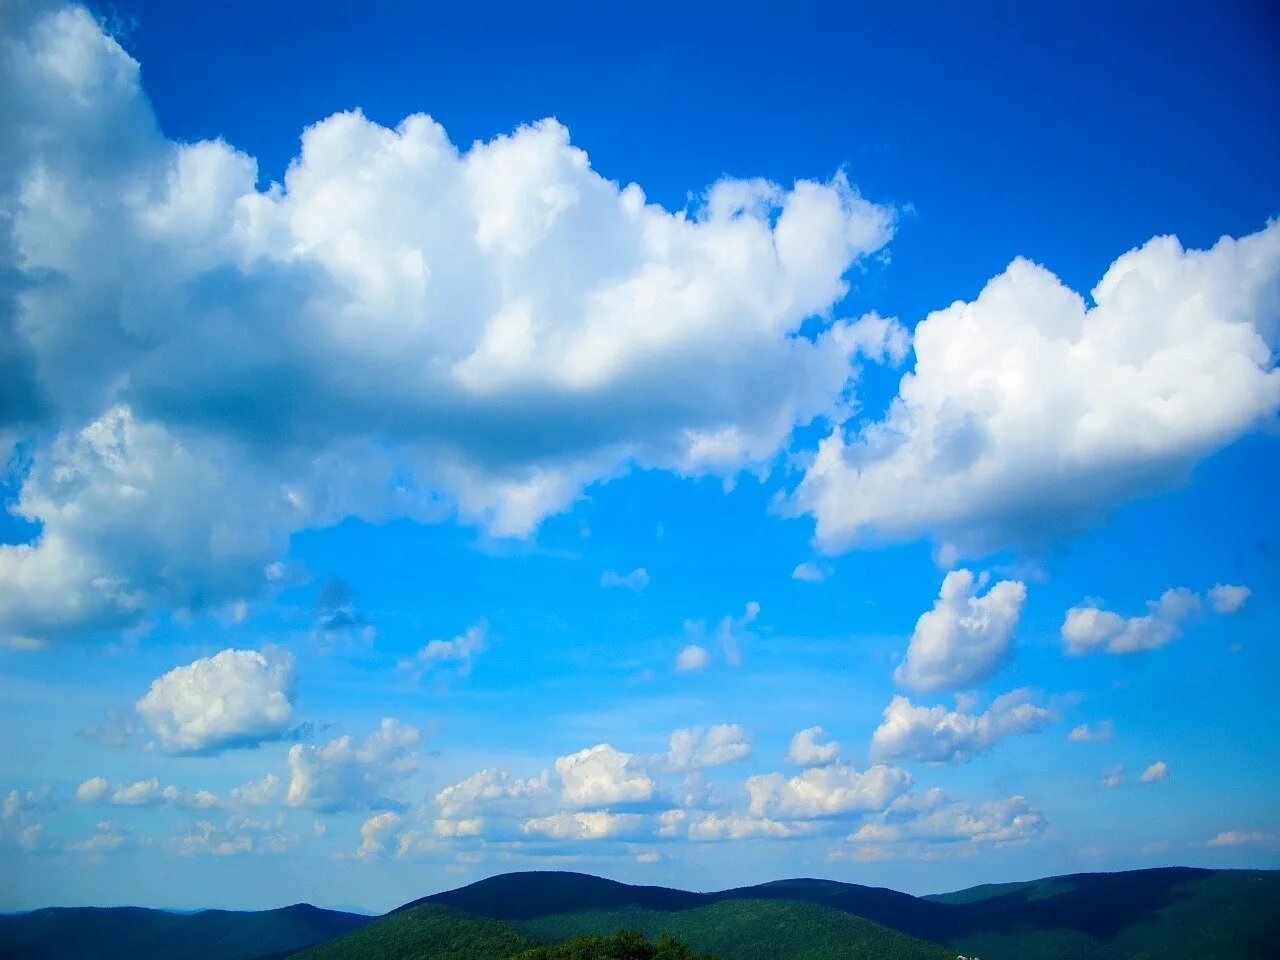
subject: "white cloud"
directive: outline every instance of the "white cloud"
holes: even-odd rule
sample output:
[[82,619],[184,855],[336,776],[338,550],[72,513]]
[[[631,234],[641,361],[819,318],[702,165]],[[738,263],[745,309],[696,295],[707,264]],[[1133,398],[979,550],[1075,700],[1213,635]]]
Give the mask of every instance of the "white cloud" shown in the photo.
[[976,578],[970,570],[962,569],[947,573],[933,608],[918,619],[904,660],[895,671],[894,678],[899,683],[921,692],[952,689],[987,679],[1002,665],[1009,655],[1013,636],[1026,596],[1026,586],[1020,581],[999,581],[983,595],[978,594],[988,579],[985,574]]
[[1103,787],[1112,788],[1119,786],[1124,782],[1125,776],[1125,769],[1123,765],[1116,764],[1103,771],[1101,780]]
[[1216,612],[1226,614],[1234,613],[1241,610],[1253,592],[1248,586],[1238,585],[1217,584],[1208,591],[1209,601]]
[[635,831],[643,819],[637,814],[617,814],[604,811],[586,812],[562,812],[543,817],[527,819],[521,827],[524,834],[544,836],[559,840],[593,840],[604,839]]
[[747,629],[759,616],[761,609],[760,602],[750,601],[745,604],[743,612],[740,616],[726,616],[721,619],[716,631],[726,663],[732,666],[740,666],[742,659],[742,640],[751,636]]
[[801,767],[820,766],[838,760],[840,745],[836,740],[820,744],[817,739],[823,734],[823,727],[813,726],[797,732],[792,738],[786,759],[788,763]]
[[122,849],[136,841],[131,830],[114,821],[101,821],[96,826],[96,832],[85,839],[66,844],[66,849],[87,854],[93,859],[105,854]]
[[274,801],[282,786],[280,778],[273,774],[268,774],[264,777],[255,781],[249,781],[232,789],[229,795],[230,799],[233,803],[251,806],[264,806]]
[[1207,842],[1207,846],[1218,847],[1223,847],[1247,845],[1263,845],[1275,843],[1276,835],[1257,831],[1239,831],[1233,830],[1220,832]]
[[948,710],[941,706],[916,706],[904,697],[896,695],[884,711],[882,723],[872,735],[871,758],[880,761],[907,759],[928,762],[966,762],[1007,737],[1035,732],[1052,719],[1049,711],[1030,702],[1032,695],[1025,689],[1018,689],[995,699],[986,712],[977,715]]
[[433,828],[436,835],[440,837],[449,838],[480,836],[483,832],[484,822],[483,818],[475,817],[455,819],[438,818],[433,821]]
[[420,649],[412,659],[401,661],[399,668],[420,673],[444,666],[452,666],[460,676],[469,676],[475,659],[487,648],[487,627],[483,624],[475,624],[453,639],[434,639]]
[[553,765],[562,782],[562,799],[567,803],[576,806],[608,806],[621,803],[649,800],[654,795],[655,784],[649,776],[637,767],[636,760],[632,755],[617,750],[608,744],[600,744],[576,753],[558,758]]
[[650,576],[644,568],[636,568],[629,573],[621,574],[611,569],[604,572],[601,576],[600,585],[605,588],[618,587],[629,589],[637,593],[643,591],[650,582]]
[[15,278],[0,328],[0,378],[18,397],[0,416],[0,433],[39,440],[16,510],[44,527],[36,544],[0,546],[0,636],[33,638],[133,625],[158,609],[235,604],[265,587],[264,569],[284,554],[290,533],[346,515],[436,517],[450,507],[499,535],[524,535],[591,485],[640,467],[728,477],[771,464],[797,427],[844,410],[860,356],[892,360],[906,349],[901,326],[873,315],[855,323],[832,315],[848,288],[846,273],[892,235],[893,212],[865,201],[840,173],[827,182],[720,181],[686,211],[672,213],[596,173],[561,124],[549,119],[459,150],[431,118],[416,114],[389,130],[356,113],[336,114],[308,128],[282,182],[258,191],[256,161],[221,141],[178,143],[164,139],[140,85],[140,66],[81,8],[16,13],[0,67],[8,108],[0,122],[5,170],[0,206],[8,212],[0,265]]
[[671,734],[668,753],[665,758],[666,769],[679,772],[715,767],[744,759],[750,754],[750,742],[744,729],[736,724],[720,724],[705,728],[697,727],[674,730]]
[[797,565],[792,571],[791,578],[798,581],[813,583],[823,582],[830,574],[830,566],[817,561],[805,561]]
[[1068,740],[1072,742],[1109,742],[1113,736],[1113,723],[1110,719],[1101,721],[1097,725],[1082,724],[1075,727],[1068,733]]
[[1185,621],[1201,608],[1198,595],[1186,588],[1172,588],[1164,592],[1157,601],[1147,601],[1148,613],[1143,616],[1126,618],[1091,604],[1070,608],[1067,612],[1060,632],[1069,654],[1080,655],[1101,649],[1111,653],[1129,653],[1160,648],[1177,637]]
[[456,818],[492,805],[512,801],[521,801],[549,794],[549,772],[544,771],[538,778],[512,779],[506,772],[491,768],[486,768],[454,784],[443,788],[435,794],[434,799],[442,816],[446,818]]
[[1152,763],[1144,770],[1140,777],[1140,781],[1144,783],[1148,783],[1160,781],[1166,779],[1170,773],[1168,764],[1165,761],[1161,760]]
[[688,818],[688,811],[681,809],[671,809],[659,813],[656,818],[655,836],[671,838],[677,836],[680,828]]
[[357,859],[366,860],[377,859],[385,852],[387,836],[401,824],[401,817],[395,812],[388,811],[373,815],[365,820],[361,826],[361,842],[354,855]]
[[704,669],[709,665],[710,655],[706,648],[698,644],[689,644],[681,649],[676,660],[676,671],[681,672],[696,672]]
[[635,854],[635,862],[642,864],[650,864],[659,862],[662,856],[656,851],[642,851]]
[[287,805],[308,807],[325,812],[396,806],[395,802],[385,795],[386,791],[417,770],[418,755],[410,749],[418,743],[420,735],[416,727],[391,718],[382,718],[378,729],[361,741],[346,734],[323,745],[293,744],[288,753],[290,781],[286,797]]
[[157,806],[180,807],[194,809],[208,809],[220,806],[219,798],[208,790],[184,791],[172,785],[162,787],[158,778],[153,777],[128,784],[109,784],[105,778],[97,776],[86,780],[79,785],[76,792],[76,799],[83,803],[103,803],[119,806],[146,807]]
[[92,803],[101,801],[108,793],[110,788],[106,779],[100,776],[95,776],[84,781],[77,787],[76,798],[79,802]]
[[1273,418],[1280,403],[1280,373],[1275,368],[1280,297],[1280,221],[1239,240],[1224,238],[1208,251],[1184,250],[1175,237],[1159,237],[1117,259],[1091,293],[1093,307],[1044,268],[1018,258],[970,303],[961,302],[932,313],[913,329],[914,368],[902,381],[884,420],[853,428],[847,422],[825,438],[792,501],[796,509],[814,514],[818,544],[831,551],[861,542],[930,536],[967,555],[1035,542],[1091,525],[1128,499],[1167,490],[1181,483],[1195,463]]
[[724,815],[712,812],[704,815],[691,822],[688,829],[689,840],[700,841],[755,839],[785,839],[806,835],[812,831],[812,825],[804,823],[786,823],[772,819],[734,814]]
[[253,852],[264,854],[280,854],[292,849],[300,842],[298,835],[286,832],[283,814],[270,819],[256,819],[252,817],[232,815],[220,826],[208,820],[201,820],[174,837],[173,847],[181,856],[236,856]]
[[23,814],[47,810],[53,806],[53,790],[51,784],[45,784],[29,790],[12,789],[4,797],[1,819],[6,823],[21,818]]
[[954,800],[939,790],[933,790],[921,797],[903,798],[906,802],[897,804],[882,818],[868,822],[846,838],[851,843],[875,845],[916,841],[931,843],[969,842],[976,843],[1006,843],[1030,839],[1040,834],[1044,825],[1044,818],[1024,797],[1015,796],[1000,800],[972,803]]
[[135,704],[138,713],[164,749],[173,752],[214,752],[231,747],[252,746],[287,735],[293,709],[294,660],[288,652],[274,651],[267,655],[255,651],[226,649],[217,654],[174,669],[153,681],[146,695]]
[[757,775],[747,778],[746,785],[751,816],[756,817],[805,820],[858,812],[881,810],[911,786],[911,776],[903,770],[879,765],[860,772],[844,764],[807,769],[799,775],[788,778],[779,773]]

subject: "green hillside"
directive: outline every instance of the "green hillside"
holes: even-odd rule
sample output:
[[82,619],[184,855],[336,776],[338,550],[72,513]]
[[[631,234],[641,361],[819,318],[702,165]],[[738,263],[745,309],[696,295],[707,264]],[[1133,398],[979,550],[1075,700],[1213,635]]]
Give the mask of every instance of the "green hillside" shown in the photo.
[[604,934],[623,928],[637,930],[652,939],[668,933],[694,949],[732,960],[953,960],[953,952],[863,919],[825,907],[797,902],[733,900],[685,910],[667,911],[632,908],[581,911],[524,921],[519,925],[535,937],[550,941],[562,941],[580,933]]
[[608,936],[584,934],[560,944],[534,948],[518,955],[514,960],[716,960],[708,955],[698,956],[686,945],[667,935],[661,936],[654,944],[635,931],[618,931]]
[[475,915],[507,920],[520,920],[573,911],[633,907],[661,910],[685,909],[712,902],[709,895],[662,887],[635,886],[586,874],[562,871],[512,872],[488,878],[457,889],[436,894],[405,904],[401,910],[429,903],[438,903]]
[[1213,871],[1177,868],[1113,874],[1088,874],[973,889],[930,899],[952,903],[960,913],[958,926],[946,940],[961,953],[976,954],[987,960],[1199,960],[1203,958],[1229,958],[1233,960],[1268,960],[1280,956],[1280,873],[1269,871]]
[[[530,960],[594,956],[617,930],[633,930],[655,942],[663,933],[721,960],[943,960],[959,954],[993,960],[1263,960],[1280,957],[1280,872],[1172,868],[1109,874],[1084,874],[986,886],[923,898],[888,890],[825,880],[795,879],[708,894],[630,884],[565,872],[507,874],[426,898],[375,919],[302,905],[257,913],[210,911],[187,915],[144,909],[51,909],[0,917],[0,960],[285,960],[505,960],[525,952]],[[584,935],[605,939],[567,944]]]
[[503,960],[538,945],[537,941],[506,922],[470,915],[439,904],[424,904],[419,906],[397,910],[346,935],[297,954],[293,960]]
[[138,908],[50,908],[17,915],[0,915],[0,960],[180,960],[250,960],[267,955],[292,952],[340,936],[368,922],[370,917],[320,909],[304,903],[271,911],[247,912],[212,910],[189,914]]

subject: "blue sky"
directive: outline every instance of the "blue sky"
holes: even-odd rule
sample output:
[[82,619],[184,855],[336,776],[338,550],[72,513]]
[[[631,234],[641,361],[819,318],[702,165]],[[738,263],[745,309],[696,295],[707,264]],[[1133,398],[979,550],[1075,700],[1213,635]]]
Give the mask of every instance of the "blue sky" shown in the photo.
[[382,5],[29,5],[0,14],[8,109],[0,120],[0,458],[8,461],[0,536],[0,909],[59,904],[264,907],[301,900],[374,910],[501,871],[552,866],[701,889],[805,874],[926,892],[1046,874],[1170,864],[1275,868],[1280,850],[1273,687],[1280,555],[1276,507],[1280,245],[1277,20],[1260,4],[1076,9],[854,5],[847,10],[653,6],[621,17],[577,4],[463,15]]

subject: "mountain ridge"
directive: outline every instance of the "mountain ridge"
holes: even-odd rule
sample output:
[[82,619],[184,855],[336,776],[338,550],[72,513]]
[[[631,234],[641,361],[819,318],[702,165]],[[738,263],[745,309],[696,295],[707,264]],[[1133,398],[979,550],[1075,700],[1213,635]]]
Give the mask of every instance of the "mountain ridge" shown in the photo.
[[[839,960],[871,956],[855,944],[874,944],[886,958],[927,956],[941,944],[950,952],[992,960],[1184,960],[1201,956],[1256,960],[1280,956],[1280,871],[1164,867],[1112,873],[1077,873],[1009,883],[987,884],[919,897],[892,889],[819,878],[791,878],[707,892],[625,882],[571,871],[529,871],[500,874],[413,900],[377,917],[334,911],[304,903],[262,911],[207,910],[183,914],[137,907],[53,907],[0,917],[0,960],[281,960],[301,954],[309,960],[350,957],[372,960],[505,958],[510,950],[583,933],[606,934],[623,924],[653,937],[665,931],[722,960],[753,960],[779,948],[787,955]],[[801,939],[805,930],[824,931],[816,948]]]

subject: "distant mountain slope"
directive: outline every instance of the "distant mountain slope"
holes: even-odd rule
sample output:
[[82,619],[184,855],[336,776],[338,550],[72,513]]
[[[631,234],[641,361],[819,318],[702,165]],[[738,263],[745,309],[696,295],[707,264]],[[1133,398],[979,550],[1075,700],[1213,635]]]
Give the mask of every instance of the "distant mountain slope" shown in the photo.
[[605,934],[621,928],[638,930],[652,940],[666,932],[693,948],[727,960],[933,960],[954,960],[953,951],[829,907],[791,901],[769,900],[728,900],[691,909],[667,911],[638,908],[617,908],[609,910],[588,910],[525,921],[519,925],[533,936],[557,942],[579,933]]
[[758,899],[798,901],[822,905],[861,917],[923,939],[945,942],[952,931],[954,912],[949,906],[889,889],[818,879],[791,879],[722,891],[708,895],[713,900]]
[[1110,874],[1079,874],[1023,883],[987,886],[929,898],[958,910],[957,924],[946,940],[962,952],[980,955],[985,960],[1052,960],[1065,957],[1089,960],[1187,960],[1202,958],[1265,960],[1280,957],[1280,873],[1273,871],[1214,871],[1181,867]]
[[[635,887],[582,874],[555,872],[514,873],[492,878],[416,902],[444,902],[474,914],[515,921],[587,911],[618,911],[629,907],[667,912],[740,899],[801,902],[830,907],[985,960],[1035,960],[1066,957],[1072,960],[1113,960],[1136,957],[1170,959],[1218,957],[1246,960],[1280,957],[1280,872],[1214,871],[1186,867],[1103,874],[1082,874],[1021,883],[993,885],[924,898],[885,889],[818,879],[787,880],[705,894],[655,887]],[[710,949],[701,943],[690,941],[697,949]]]
[[509,923],[488,918],[473,916],[438,903],[427,903],[397,910],[339,938],[296,954],[293,960],[503,960],[539,944]]
[[346,933],[368,922],[370,917],[326,910],[302,904],[274,910],[249,912],[210,910],[188,915],[140,908],[50,908],[22,914],[0,916],[0,960],[173,960],[251,960],[267,955],[293,952]]
[[554,914],[583,910],[635,907],[663,910],[685,909],[712,902],[708,895],[661,887],[634,886],[586,874],[557,871],[534,871],[512,873],[491,877],[457,889],[428,896],[404,905],[401,910],[429,903],[443,904],[478,916],[509,920],[521,920]]

